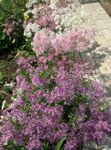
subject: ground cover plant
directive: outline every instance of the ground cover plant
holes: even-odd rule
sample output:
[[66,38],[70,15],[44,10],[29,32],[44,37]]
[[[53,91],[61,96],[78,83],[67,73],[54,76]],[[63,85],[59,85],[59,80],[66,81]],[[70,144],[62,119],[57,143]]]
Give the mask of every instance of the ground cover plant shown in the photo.
[[[21,146],[22,144],[26,148],[30,150],[35,149],[55,149],[60,141],[62,142],[60,148],[63,149],[82,149],[85,143],[89,141],[95,141],[99,144],[104,141],[105,131],[110,132],[110,119],[106,120],[110,112],[106,112],[100,109],[100,99],[104,94],[100,85],[92,80],[90,85],[90,80],[84,76],[92,74],[92,70],[87,70],[88,64],[75,55],[78,55],[78,50],[69,49],[65,49],[56,51],[56,47],[64,47],[66,36],[67,34],[71,40],[72,44],[78,33],[78,38],[82,37],[79,31],[72,31],[65,35],[63,34],[62,42],[57,41],[55,48],[50,45],[46,41],[45,47],[42,51],[42,54],[28,57],[22,57],[18,60],[18,64],[20,67],[17,72],[17,96],[15,101],[3,112],[3,127],[1,131],[3,134],[1,138],[1,144],[14,141],[13,142]],[[39,34],[37,33],[34,38],[34,48],[37,43],[41,47],[39,43],[36,41]],[[88,38],[83,40],[89,43],[89,36],[85,36]],[[33,50],[40,51],[38,47]],[[50,41],[50,37],[47,37],[47,40]],[[68,48],[72,47],[71,42]],[[47,45],[50,50],[46,50]],[[44,39],[44,35],[40,37]],[[86,48],[90,45],[85,45]],[[6,148],[7,144],[3,147]]]
[[[74,17],[68,25],[64,19],[71,15],[67,13],[67,8],[70,13],[80,4],[72,0],[62,1],[29,0],[26,6],[28,9],[25,14],[24,29],[24,34],[26,37],[26,43],[22,47],[21,57],[20,54],[17,61],[16,80],[16,87],[13,94],[12,103],[5,105],[1,115],[0,130],[0,149],[3,150],[83,150],[87,143],[94,143],[97,145],[103,145],[107,136],[111,135],[111,120],[109,116],[111,115],[110,109],[103,107],[103,98],[105,95],[102,84],[94,80],[93,75],[95,70],[88,60],[88,57],[82,57],[87,50],[91,47],[94,34],[91,30],[80,28],[74,28],[73,21],[74,23]],[[60,11],[56,11],[58,7]],[[58,19],[58,12],[60,16]]]

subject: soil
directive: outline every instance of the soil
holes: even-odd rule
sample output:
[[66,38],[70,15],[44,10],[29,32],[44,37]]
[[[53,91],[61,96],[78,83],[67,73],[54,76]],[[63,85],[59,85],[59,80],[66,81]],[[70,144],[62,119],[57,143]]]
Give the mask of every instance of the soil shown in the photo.
[[106,11],[109,15],[111,18],[111,0],[100,0],[101,4]]

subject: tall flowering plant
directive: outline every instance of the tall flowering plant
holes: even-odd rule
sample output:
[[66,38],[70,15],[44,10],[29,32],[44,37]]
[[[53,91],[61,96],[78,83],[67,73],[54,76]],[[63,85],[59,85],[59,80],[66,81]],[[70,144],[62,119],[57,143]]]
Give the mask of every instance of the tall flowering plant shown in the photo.
[[90,40],[92,33],[88,32],[84,32],[76,30],[61,35],[56,37],[55,34],[46,30],[45,32],[39,32],[35,34],[33,41],[33,46],[34,52],[33,56],[27,57],[23,57],[19,58],[18,63],[19,68],[17,71],[17,92],[16,97],[12,104],[2,112],[2,123],[0,139],[0,150],[8,149],[12,149],[35,150],[82,150],[84,146],[87,142],[95,142],[98,144],[103,144],[105,140],[106,135],[111,132],[111,120],[109,117],[111,111],[102,110],[100,106],[101,102],[101,98],[105,95],[100,84],[91,80],[87,76],[92,75],[92,70],[86,68],[90,68],[88,62],[81,60],[79,56],[79,52],[83,51],[90,46]]

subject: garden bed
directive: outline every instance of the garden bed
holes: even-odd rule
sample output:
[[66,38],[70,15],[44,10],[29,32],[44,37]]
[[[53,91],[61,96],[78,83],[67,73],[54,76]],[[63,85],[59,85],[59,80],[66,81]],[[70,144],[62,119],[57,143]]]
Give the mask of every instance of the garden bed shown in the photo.
[[[0,90],[10,97],[4,96],[1,105],[2,106],[0,118],[0,150],[76,150],[82,150],[92,143],[98,147],[105,143],[106,135],[111,134],[111,122],[110,117],[111,113],[110,109],[103,105],[103,99],[105,96],[104,89],[101,83],[93,78],[96,73],[91,57],[86,53],[93,48],[94,35],[93,31],[89,29],[79,28],[78,27],[83,17],[78,21],[78,16],[76,16],[76,11],[77,7],[80,8],[80,3],[73,0],[37,0],[39,1],[32,0],[24,1],[23,7],[23,11],[19,13],[18,4],[18,0],[13,0],[14,4],[17,3],[14,7],[16,14],[15,18],[10,12],[8,19],[6,14],[2,14],[1,26],[2,24],[1,33],[1,43],[3,43],[2,52],[7,43],[7,51],[11,45],[14,45],[14,50],[17,49],[17,54],[12,53],[0,60],[1,81]],[[6,9],[5,1],[1,6],[4,9]],[[12,84],[12,91],[8,87]],[[14,59],[16,54],[17,61]],[[11,7],[11,1],[9,1],[10,7]]]

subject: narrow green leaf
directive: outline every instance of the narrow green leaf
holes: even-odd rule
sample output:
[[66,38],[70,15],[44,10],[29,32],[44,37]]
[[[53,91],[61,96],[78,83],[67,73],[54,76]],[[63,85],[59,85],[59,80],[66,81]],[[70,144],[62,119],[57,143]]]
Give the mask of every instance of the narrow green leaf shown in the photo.
[[55,148],[55,150],[60,150],[65,140],[65,138],[62,138],[58,143]]

